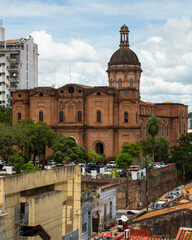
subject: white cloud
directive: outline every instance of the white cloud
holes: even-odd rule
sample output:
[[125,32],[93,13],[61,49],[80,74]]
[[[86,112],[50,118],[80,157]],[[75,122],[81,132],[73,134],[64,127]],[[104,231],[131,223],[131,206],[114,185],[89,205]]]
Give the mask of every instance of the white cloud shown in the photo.
[[105,68],[103,68],[102,64],[104,60],[105,56],[100,53],[97,53],[92,46],[85,42],[81,40],[73,39],[66,44],[59,42],[55,42],[52,38],[52,36],[44,31],[36,31],[31,34],[35,41],[38,45],[39,53],[39,86],[49,86],[54,84],[57,86],[61,86],[66,84],[70,82],[83,84],[90,85],[107,85],[107,76],[105,72]]
[[[167,20],[167,21],[163,26],[157,25],[149,25],[149,36],[146,41],[133,47],[138,56],[142,65],[143,71],[141,81],[141,93],[143,100],[151,100],[152,97],[155,102],[167,101],[180,102],[191,105],[192,99],[192,44],[192,20],[188,17],[183,17],[179,19],[172,18]],[[192,110],[190,105],[190,111]]]

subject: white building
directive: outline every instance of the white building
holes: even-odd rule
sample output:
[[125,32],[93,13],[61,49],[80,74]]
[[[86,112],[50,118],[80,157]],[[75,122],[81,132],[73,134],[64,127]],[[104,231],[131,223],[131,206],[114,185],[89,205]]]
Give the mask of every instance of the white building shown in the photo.
[[12,106],[12,95],[14,90],[19,89],[28,89],[33,88],[38,86],[38,46],[34,42],[33,38],[30,35],[27,39],[5,40],[5,32],[4,28],[0,27],[0,104],[8,107]]

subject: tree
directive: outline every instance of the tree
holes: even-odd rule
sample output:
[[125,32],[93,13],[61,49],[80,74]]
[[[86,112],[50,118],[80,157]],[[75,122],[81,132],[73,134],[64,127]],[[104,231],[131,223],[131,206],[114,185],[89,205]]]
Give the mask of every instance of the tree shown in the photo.
[[24,168],[24,159],[25,161],[24,157],[23,157],[21,152],[19,153],[15,152],[13,155],[8,158],[8,164],[9,166],[13,166],[14,168],[15,173],[17,174],[21,173]]
[[[157,161],[167,161],[169,154],[169,144],[168,140],[164,137],[159,137],[161,138],[154,139],[154,147],[155,151],[154,152],[154,160]],[[141,140],[140,144],[142,149],[145,156],[147,155],[151,155],[152,151],[152,139],[149,135],[146,139]]]
[[190,179],[190,177],[192,172],[192,133],[185,133],[187,134],[182,134],[178,141],[177,141],[179,145],[173,147],[171,153],[169,161],[171,162],[175,162],[178,170],[180,170],[182,169],[183,176],[182,177],[184,182],[185,180],[185,175],[188,175]]
[[0,106],[0,122],[5,123],[11,126],[12,124],[12,108],[7,108],[4,106]]
[[74,162],[79,162],[87,160],[87,154],[83,146],[79,146],[74,140],[69,137],[62,137],[57,143],[53,144],[52,148],[54,152],[53,155],[54,160],[58,163],[60,163],[67,162],[65,163]]
[[129,144],[122,145],[122,149],[121,153],[126,153],[130,154],[133,160],[136,159],[138,159],[140,155],[141,150],[142,148],[137,144],[133,143],[129,143]]
[[105,159],[104,155],[99,154],[94,152],[88,152],[88,162],[103,162]]
[[8,125],[4,123],[0,123],[0,155],[6,162],[8,159],[8,157],[12,155],[14,151],[13,146],[12,130],[11,126]]
[[169,155],[169,144],[168,140],[164,137],[159,137],[161,138],[155,139],[155,160],[158,161],[165,161],[165,163],[168,159]]
[[116,165],[117,167],[126,169],[129,168],[132,163],[133,159],[131,155],[129,153],[125,153],[121,152],[118,156],[116,160]]
[[33,172],[38,170],[40,169],[36,166],[35,166],[30,162],[26,163],[28,164],[24,164],[24,173]]
[[29,118],[26,118],[26,119],[18,121],[16,125],[13,128],[13,136],[15,145],[17,145],[24,154],[25,156],[25,161],[29,161],[31,158],[31,156],[34,151],[34,146],[33,141],[35,141],[34,139],[35,129],[35,125],[33,120]]
[[157,134],[158,134],[161,124],[161,120],[157,117],[153,115],[152,116],[148,118],[146,126],[147,128],[148,134],[151,135],[152,139],[152,157],[154,163],[154,139]]

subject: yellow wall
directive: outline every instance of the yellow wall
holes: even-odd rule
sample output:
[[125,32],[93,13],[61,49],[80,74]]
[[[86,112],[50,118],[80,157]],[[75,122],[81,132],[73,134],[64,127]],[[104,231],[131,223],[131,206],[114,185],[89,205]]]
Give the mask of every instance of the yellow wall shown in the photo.
[[[20,205],[20,202],[27,202],[29,211],[28,225],[32,224],[33,225],[43,224],[47,223],[47,227],[45,224],[45,229],[52,229],[57,224],[58,229],[51,230],[51,239],[56,240],[61,239],[62,236],[72,231],[79,229],[79,236],[81,231],[81,216],[81,170],[80,166],[68,166],[64,167],[48,170],[39,171],[32,173],[14,175],[0,179],[0,193],[5,192],[5,212],[9,213],[5,221],[5,228],[8,239],[15,239],[14,234],[17,228],[15,228],[15,207]],[[57,221],[48,222],[55,219],[57,215],[58,217]]]

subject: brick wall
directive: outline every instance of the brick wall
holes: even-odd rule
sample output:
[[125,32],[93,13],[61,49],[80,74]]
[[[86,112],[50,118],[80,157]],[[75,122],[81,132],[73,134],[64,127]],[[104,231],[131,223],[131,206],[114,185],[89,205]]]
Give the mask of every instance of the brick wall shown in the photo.
[[[177,186],[177,173],[175,164],[170,164],[169,166],[162,168],[153,170],[148,172],[148,196],[149,202],[153,201],[154,199],[158,198],[168,191],[170,191]],[[98,187],[110,183],[117,183],[117,204],[119,209],[126,209],[126,178],[118,178],[114,179],[110,178],[105,178],[91,179],[90,176],[82,176],[82,189],[85,185],[91,189],[95,189],[98,185]],[[128,197],[129,209],[139,209],[143,208],[146,204],[146,182],[143,180],[132,180],[128,179]]]

